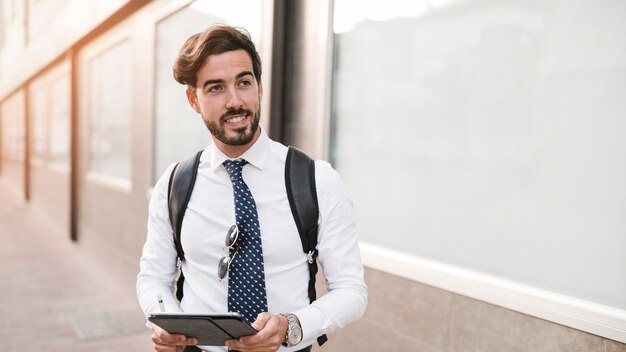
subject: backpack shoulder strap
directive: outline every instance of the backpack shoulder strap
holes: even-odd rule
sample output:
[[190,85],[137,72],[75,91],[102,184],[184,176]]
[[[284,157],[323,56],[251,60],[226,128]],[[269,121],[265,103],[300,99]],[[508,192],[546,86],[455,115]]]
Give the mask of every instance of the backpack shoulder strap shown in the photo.
[[177,164],[171,174],[168,187],[168,204],[170,221],[174,235],[174,243],[180,260],[184,260],[184,251],[183,251],[180,238],[183,218],[191,196],[195,182],[199,163],[202,150],[190,158]]
[[[285,179],[288,198],[290,206],[301,240],[303,251],[307,254],[310,274],[308,292],[310,303],[316,299],[315,281],[318,270],[317,261],[318,252],[317,250],[319,207],[316,190],[315,175],[315,162],[307,154],[292,146],[290,146],[287,154],[285,172]],[[324,344],[328,339],[326,335],[321,335],[317,340],[320,346]]]
[[316,252],[319,210],[317,199],[315,180],[315,162],[303,152],[290,145],[286,160],[285,177],[288,198],[292,213],[300,235],[303,251],[309,255],[309,262],[311,262],[311,251]]

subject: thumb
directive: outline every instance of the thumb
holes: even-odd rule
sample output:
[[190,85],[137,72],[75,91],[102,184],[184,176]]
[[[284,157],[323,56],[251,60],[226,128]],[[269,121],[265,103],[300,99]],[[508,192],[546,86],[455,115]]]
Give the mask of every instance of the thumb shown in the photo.
[[265,312],[258,314],[257,318],[253,324],[251,324],[254,329],[258,331],[262,330],[265,326],[271,317],[272,315],[266,312]]

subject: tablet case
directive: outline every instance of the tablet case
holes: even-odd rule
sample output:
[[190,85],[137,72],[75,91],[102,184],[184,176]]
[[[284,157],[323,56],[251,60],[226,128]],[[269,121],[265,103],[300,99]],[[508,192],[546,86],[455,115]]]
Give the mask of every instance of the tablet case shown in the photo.
[[192,314],[170,313],[160,313],[156,314],[151,314],[148,318],[149,321],[162,328],[171,334],[181,334],[198,339],[198,345],[215,346],[224,346],[224,341],[255,334],[257,332],[237,313],[215,314]]

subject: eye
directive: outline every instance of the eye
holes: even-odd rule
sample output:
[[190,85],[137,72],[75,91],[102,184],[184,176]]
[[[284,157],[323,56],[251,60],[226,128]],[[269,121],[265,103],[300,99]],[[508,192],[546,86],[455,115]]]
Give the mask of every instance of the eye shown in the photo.
[[248,87],[252,85],[252,84],[251,80],[243,80],[239,82],[240,86],[244,87]]
[[213,85],[215,86],[211,86],[208,88],[208,92],[217,92],[222,90],[222,86],[220,85]]

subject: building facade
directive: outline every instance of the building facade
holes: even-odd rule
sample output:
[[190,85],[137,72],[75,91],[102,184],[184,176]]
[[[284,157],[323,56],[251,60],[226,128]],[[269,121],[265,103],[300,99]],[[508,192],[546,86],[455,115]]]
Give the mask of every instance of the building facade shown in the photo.
[[328,160],[337,168],[354,198],[356,220],[371,297],[365,318],[332,336],[325,350],[499,351],[626,351],[626,138],[626,99],[626,48],[624,42],[626,6],[619,1],[431,0],[413,1],[291,0],[124,0],[102,1],[60,0],[3,0],[0,15],[0,178],[33,207],[40,209],[65,236],[106,265],[115,279],[134,287],[147,219],[147,205],[154,183],[170,163],[186,158],[211,140],[200,118],[188,107],[183,88],[172,79],[171,65],[183,40],[217,22],[246,27],[256,43],[264,62],[262,124],[272,138],[300,147],[314,157]]

